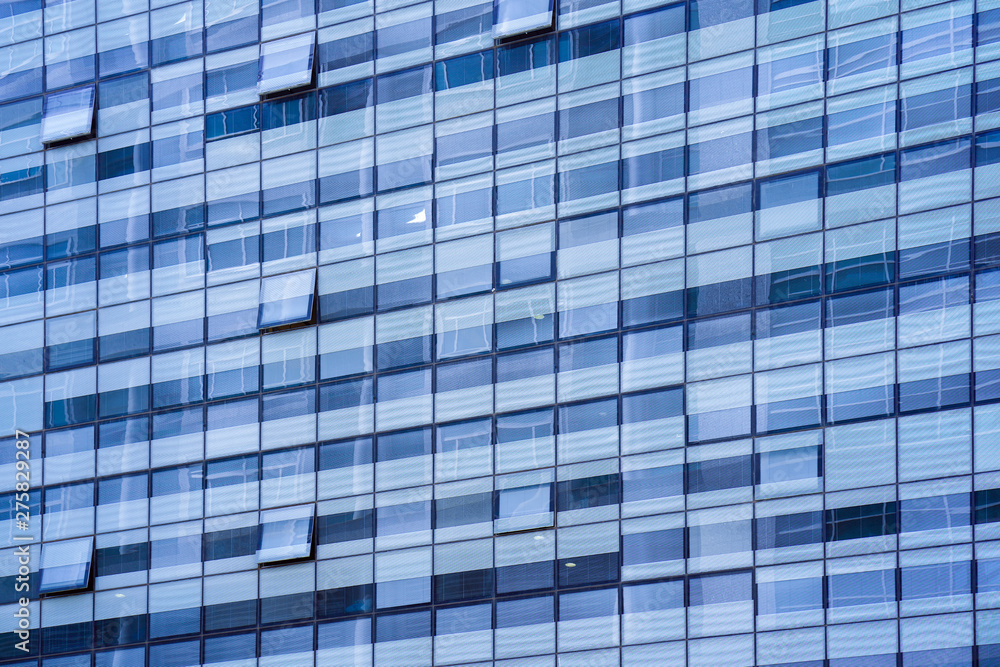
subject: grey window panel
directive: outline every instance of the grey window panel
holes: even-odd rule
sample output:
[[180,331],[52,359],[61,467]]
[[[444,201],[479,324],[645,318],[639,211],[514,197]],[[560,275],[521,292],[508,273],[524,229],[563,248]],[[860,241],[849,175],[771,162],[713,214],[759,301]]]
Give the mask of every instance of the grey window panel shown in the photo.
[[315,40],[314,33],[303,36],[299,36],[261,45],[257,90],[260,96],[309,85],[312,81],[314,68]]
[[549,527],[553,526],[553,516],[551,498],[551,483],[507,489],[499,491],[497,503],[497,517],[494,523],[494,533],[501,533],[539,528]]
[[311,320],[315,291],[316,269],[263,278],[261,282],[258,317],[258,328],[268,328]]
[[95,87],[92,85],[48,95],[45,99],[42,123],[42,142],[49,143],[90,135],[92,133],[95,95]]
[[52,593],[84,589],[88,587],[93,556],[94,537],[87,537],[78,539],[42,544],[41,563],[41,579],[39,587],[39,593]]
[[494,15],[493,38],[497,39],[525,33],[552,26],[553,18],[553,0],[494,0]]
[[302,517],[292,518],[270,523],[262,523],[260,527],[256,557],[258,563],[268,563],[309,557],[312,551],[313,527],[314,520],[313,515]]

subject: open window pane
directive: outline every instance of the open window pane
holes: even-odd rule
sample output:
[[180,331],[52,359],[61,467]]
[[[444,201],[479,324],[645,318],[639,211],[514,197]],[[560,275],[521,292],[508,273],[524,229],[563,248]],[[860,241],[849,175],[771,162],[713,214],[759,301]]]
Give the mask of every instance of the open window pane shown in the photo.
[[314,33],[276,41],[262,45],[259,65],[258,94],[264,95],[308,85],[312,82],[315,39]]
[[272,327],[311,320],[315,290],[315,268],[310,270],[264,278],[261,282],[259,307],[258,328]]
[[493,37],[496,39],[524,33],[551,26],[553,18],[553,0],[494,0],[494,16]]
[[52,543],[42,544],[41,561],[41,582],[39,588],[39,593],[48,593],[77,590],[87,588],[90,577],[90,571],[93,553],[93,537],[83,538]]
[[45,99],[42,126],[42,141],[46,143],[60,141],[90,134],[92,130],[95,93],[95,86],[85,87],[48,95]]
[[498,493],[494,528],[497,533],[552,526],[553,521],[551,485],[549,483],[501,490]]
[[313,506],[309,505],[270,511],[261,513],[261,524],[258,536],[257,563],[275,562],[308,557],[312,550],[314,511]]

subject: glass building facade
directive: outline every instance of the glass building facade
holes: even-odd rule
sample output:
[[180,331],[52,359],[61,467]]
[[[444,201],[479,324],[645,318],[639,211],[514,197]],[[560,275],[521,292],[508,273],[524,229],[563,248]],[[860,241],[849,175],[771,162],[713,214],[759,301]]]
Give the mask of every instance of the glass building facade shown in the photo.
[[0,665],[23,667],[415,667],[434,665],[517,667],[997,667],[1000,663],[1000,0],[495,0],[64,0],[6,0],[0,7]]

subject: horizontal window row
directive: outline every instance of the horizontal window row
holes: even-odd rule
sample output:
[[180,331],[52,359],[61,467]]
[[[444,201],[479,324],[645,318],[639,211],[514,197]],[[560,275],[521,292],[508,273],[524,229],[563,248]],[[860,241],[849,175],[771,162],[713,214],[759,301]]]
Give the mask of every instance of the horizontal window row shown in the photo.
[[[559,409],[560,434],[597,429],[617,429],[619,425],[684,416],[687,444],[766,434],[968,406],[974,404],[991,403],[1000,398],[1000,371],[992,370],[974,374],[963,373],[898,383],[887,380],[872,387],[823,393],[753,405],[748,394],[744,405],[701,412],[691,406],[685,415],[683,390],[679,388],[625,396],[620,412],[615,398],[564,406]],[[253,412],[246,424],[341,410],[354,410],[375,405],[374,382],[370,377],[335,383],[264,395],[262,414],[258,416],[258,398],[243,401]],[[43,403],[46,428],[86,424],[102,418],[144,413],[150,409],[150,392],[147,384],[136,388],[50,400]],[[152,397],[156,408],[189,407],[153,415],[154,433],[171,434],[202,432],[206,425],[190,421],[203,413],[205,382],[203,375],[153,386]],[[428,369],[380,376],[380,403],[414,398],[413,409],[423,409],[418,398],[432,396]],[[724,404],[745,402],[738,395]],[[545,408],[546,420],[552,423],[551,408]],[[677,438],[685,430],[678,423]],[[743,376],[735,380],[742,387]]]
[[[1000,130],[971,137],[962,137],[830,165],[822,168],[758,180],[744,195],[738,185],[698,194],[721,209],[727,205],[736,210],[766,210],[811,201],[820,197],[862,192],[879,187],[1000,163]],[[679,147],[537,177],[530,179],[530,196],[523,191],[526,182],[517,182],[453,197],[451,203],[438,200],[437,215],[428,215],[429,202],[419,202],[424,215],[400,221],[397,209],[380,210],[378,220],[367,236],[386,238],[533,208],[685,178],[685,148]],[[298,183],[240,196],[239,220],[293,212],[373,194],[373,168]],[[97,156],[98,178],[111,178],[150,168],[150,145],[146,143],[101,153]],[[46,169],[40,166],[0,175],[0,201],[44,193]],[[161,214],[161,230],[179,232],[204,226],[204,208],[200,205]],[[388,176],[393,189],[432,182],[431,157],[427,156],[423,168],[406,161],[385,166],[387,170],[398,169],[403,180]],[[462,214],[447,208],[463,202],[475,208]],[[402,209],[415,209],[418,205],[407,205]]]
[[[484,630],[526,629],[536,625],[655,612],[664,625],[684,627],[684,619],[663,612],[725,604],[732,619],[760,616],[865,607],[873,609],[911,603],[997,592],[996,576],[1000,560],[956,561],[771,581],[756,580],[750,571],[735,571],[617,585],[617,554],[604,554],[573,559],[372,584],[254,599],[97,621],[86,621],[34,630],[34,645],[42,644],[44,653],[72,652],[205,632],[216,633],[261,625],[294,624],[278,630],[261,629],[261,655],[273,655],[267,633],[293,633],[296,651],[329,648]],[[205,638],[206,662],[210,647],[226,647],[227,657],[254,657],[257,652],[256,632]],[[512,584],[528,596],[468,603],[493,596],[492,590]],[[318,625],[319,643],[313,644],[313,625],[293,625],[315,619],[344,619]],[[595,588],[575,590],[576,580],[590,582]],[[915,662],[911,664],[971,664],[963,661],[943,663]],[[194,640],[192,657],[197,660],[199,641]],[[550,593],[557,580],[566,590]],[[432,598],[449,606],[429,607]],[[823,624],[822,615],[804,624]],[[855,665],[885,665],[881,661],[850,664]],[[395,606],[409,610],[385,613]],[[115,632],[109,632],[108,622],[115,622]],[[172,652],[185,645],[169,644]],[[380,604],[397,600],[405,604]]]
[[[552,527],[552,506],[565,511],[669,496],[673,491],[656,487],[682,475],[682,466],[615,474],[436,500],[430,500],[317,517],[314,536],[312,505],[261,513],[262,524],[189,536],[97,549],[96,576],[103,576],[190,563],[256,555],[258,562],[274,562],[311,556],[313,544],[324,545],[420,531],[440,530],[493,521],[495,532]],[[1000,521],[1000,490],[992,489],[963,494],[929,497],[828,510],[690,526],[622,536],[623,565],[631,565],[859,539],[942,529],[950,535],[966,526]],[[46,544],[43,550],[38,592],[44,593],[84,587],[90,582],[91,537]],[[711,487],[731,488],[725,476],[735,464],[733,459],[708,462],[698,467],[688,463],[688,478]],[[617,579],[617,570],[609,579],[581,580],[570,575],[585,576],[589,568],[568,573],[561,586],[590,584]],[[65,498],[68,486],[49,490]],[[783,482],[786,470],[770,470]],[[498,595],[526,589],[498,589]],[[794,462],[800,452],[783,458]],[[484,591],[482,597],[492,596],[492,589]]]
[[[422,18],[320,44],[318,59],[321,72],[412,53],[411,60],[431,59],[431,46],[483,34],[492,28],[493,37],[504,37],[550,26],[553,18],[551,0],[535,2],[498,2],[495,12],[486,4]],[[762,88],[801,85],[818,76],[831,78],[879,72],[897,65],[897,59],[905,63],[1000,41],[1000,15],[996,10],[980,12],[975,38],[971,14],[828,48],[825,60],[817,54],[787,58],[769,65],[769,79]],[[256,16],[182,33],[49,65],[43,78],[33,69],[11,73],[4,100],[40,93],[43,80],[49,90],[196,57],[202,54],[257,42],[259,32]],[[606,22],[564,31],[557,36],[543,38],[543,47],[533,47],[531,60],[550,59],[534,66],[564,61],[670,37],[701,28],[754,16],[754,1],[725,2],[701,0],[688,9],[680,3]],[[499,47],[500,73],[521,71],[516,66],[524,61],[524,44]],[[503,60],[513,61],[504,69]],[[762,13],[776,9],[768,6]]]
[[[756,323],[749,312],[718,319],[688,322],[687,350],[747,340],[759,339],[967,304],[972,300],[974,275],[976,302],[996,299],[998,271],[988,268],[971,275],[964,272],[971,264],[988,267],[1000,260],[998,234],[988,235],[866,256],[623,300],[622,326],[626,328],[774,305],[779,308],[757,311]],[[555,279],[555,253],[549,251],[518,260],[496,262],[454,272],[444,272],[315,296],[315,272],[311,270],[263,279],[257,307],[231,314],[202,317],[149,327],[147,317],[136,321],[130,332],[129,354],[123,354],[117,335],[97,335],[97,320],[92,312],[47,320],[46,369],[53,370],[171,349],[224,338],[216,324],[221,319],[254,315],[252,327],[241,334],[295,322],[330,322],[431,303],[446,298],[472,295]],[[84,258],[47,264],[43,273],[41,268],[7,272],[0,295],[7,298],[30,294],[45,284],[52,290],[95,281],[95,258]],[[586,332],[561,319],[574,317],[573,309],[561,310],[559,336],[565,338],[619,327],[615,302],[605,304],[607,327]],[[1,376],[41,370],[41,347],[10,358],[9,370]],[[438,356],[442,359],[492,350],[492,321],[479,325],[483,338],[474,350],[460,351],[460,346]],[[556,330],[553,313],[545,313],[531,343],[550,341]],[[378,370],[432,361],[433,356],[422,356],[409,363],[389,363],[388,356],[377,363]],[[125,252],[129,265],[149,255],[143,246]],[[120,251],[101,255],[101,270],[119,260]],[[645,302],[659,303],[651,312],[643,312]],[[502,330],[511,323],[497,323],[497,335],[503,340]],[[201,299],[194,295],[192,306],[200,306]],[[428,334],[422,345],[434,345]],[[779,306],[792,301],[805,301],[796,305]],[[375,369],[370,363],[359,371]],[[900,278],[909,280],[892,286]]]
[[[712,460],[504,489],[317,517],[316,543],[321,545],[492,522],[497,533],[553,526],[552,511],[570,511],[739,488],[752,484],[776,484],[819,478],[817,447],[812,447]],[[1000,489],[979,491],[828,510],[726,522],[623,537],[626,564],[699,557],[933,530],[955,531],[970,525],[1000,522]],[[302,506],[303,518],[285,521],[286,532],[269,539],[267,523],[197,536],[173,539],[152,546],[152,562],[148,550],[130,547],[138,555],[130,570],[98,571],[98,575],[251,555],[263,562],[309,556],[313,539],[311,506]],[[152,472],[153,498],[201,490],[203,478],[209,490],[258,480],[252,460],[240,458],[209,462],[203,475],[201,464]],[[147,475],[143,474],[45,488],[44,513],[93,508],[95,485],[102,505],[144,499],[149,495]],[[39,512],[43,507],[39,490],[27,494],[8,494],[6,515],[15,515],[14,500]],[[300,551],[268,553],[281,547],[302,547]],[[187,547],[202,545],[201,557]]]
[[[477,82],[512,73],[618,49],[624,40],[626,46],[668,37],[683,29],[682,4],[626,18],[567,31],[540,41],[503,47],[496,54],[491,50],[441,61],[425,68],[380,76],[376,101],[386,102]],[[878,74],[896,68],[898,51],[904,63],[972,47],[972,17],[968,16],[901,32],[901,49],[897,49],[897,34],[875,37],[814,53],[786,58],[758,66],[757,94],[766,95],[845,76]],[[256,86],[263,94],[308,85],[313,79],[314,44],[303,42],[305,35],[267,44],[258,69],[256,61],[209,73],[205,81],[200,73],[155,85],[153,105],[163,108],[182,102],[174,99],[182,88],[184,101],[203,97],[204,91],[222,93]],[[370,32],[320,45],[318,56],[320,72],[354,65],[420,48],[423,40],[429,57],[431,17],[383,29],[384,46]],[[47,96],[44,114],[43,141],[50,142],[91,133],[95,89],[91,87]],[[753,66],[692,80],[688,105],[693,111],[754,96]],[[920,95],[903,114],[904,126],[919,127],[932,122],[935,115],[962,115],[961,91],[969,102],[968,86],[959,86],[952,109],[948,108],[947,92]],[[95,56],[85,56],[74,62],[48,66],[50,89],[93,81]],[[777,154],[788,149],[789,140],[801,139],[808,144],[816,129],[807,121],[773,128]],[[201,54],[201,33],[181,33],[168,38],[176,48],[166,55],[177,59]],[[9,87],[22,95],[41,86],[42,77],[27,77],[34,69],[11,73]],[[66,130],[65,121],[56,128],[58,107],[68,104],[77,108],[75,130]],[[114,74],[144,67],[148,59],[128,49],[125,69],[115,69]],[[987,28],[981,31],[983,45],[996,38],[988,27],[999,22],[994,11],[984,13]],[[574,110],[584,131],[599,115],[580,107]],[[17,124],[30,122],[31,110],[22,104],[11,110]],[[128,94],[127,99],[148,97],[148,90]],[[660,93],[669,108],[677,102],[667,102],[668,92],[663,89],[646,95]],[[675,92],[679,92],[683,111],[684,86],[679,83]],[[89,102],[75,99],[82,94],[89,95]],[[109,102],[118,97],[111,90],[109,85]],[[80,120],[86,103],[86,123]],[[227,112],[214,117],[226,121]],[[329,101],[335,107],[342,96]],[[721,143],[739,143],[738,137]],[[183,48],[197,48],[188,55]],[[306,119],[299,114],[291,122]]]
[[[821,299],[806,300],[795,304],[694,320],[671,328],[625,332],[620,345],[615,337],[561,343],[557,349],[547,343],[553,339],[553,329],[536,331],[530,340],[508,339],[509,323],[485,324],[452,333],[445,332],[374,345],[359,340],[359,346],[314,354],[315,333],[301,335],[292,346],[301,352],[287,359],[259,362],[260,345],[248,340],[234,368],[206,373],[192,365],[185,375],[198,395],[210,400],[309,383],[438,363],[437,377],[419,376],[422,393],[433,393],[632,361],[650,356],[672,355],[795,335],[820,334],[823,329],[885,320],[969,305],[970,301],[969,276],[960,275],[934,281],[901,285],[898,290],[889,287]],[[73,323],[93,330],[92,316],[49,321],[50,345],[1,355],[0,380],[21,377],[48,371],[74,369],[102,362],[130,359],[205,343],[205,319],[194,320],[96,337],[84,337],[84,331],[76,330],[76,340],[65,341],[59,334]],[[266,303],[260,313],[246,314],[248,326],[272,326],[276,318],[309,320],[309,300],[303,296],[301,308],[279,301]],[[154,394],[173,391],[165,382],[165,368],[142,381],[138,379],[114,391],[129,389],[137,400],[151,384]],[[993,271],[978,275],[977,303],[996,301],[1000,272]],[[492,353],[494,340],[498,340],[496,361],[489,357],[469,361],[467,366],[449,366],[452,359]],[[384,375],[377,401],[396,393],[389,387],[395,381]],[[683,312],[676,308],[659,312],[663,321],[683,320]],[[798,361],[821,361],[818,348],[811,354],[802,349]],[[160,399],[146,400],[144,409],[166,406]],[[373,312],[363,303],[354,310],[355,316]],[[616,329],[613,307],[605,331]],[[532,344],[532,350],[504,352],[527,343]],[[748,364],[723,375],[753,370]],[[110,403],[101,417],[115,416]],[[215,348],[208,349],[209,362],[215,361]],[[663,300],[678,299],[676,293],[667,293]],[[573,311],[564,311],[560,317],[574,317]],[[198,365],[202,356],[184,362]],[[628,327],[652,322],[625,322]],[[320,338],[326,341],[326,329],[320,328]],[[549,326],[555,314],[544,315]],[[105,394],[106,380],[97,390]],[[461,372],[474,373],[461,380]]]
[[[108,667],[126,660],[135,665],[154,664],[166,667],[222,663],[230,661],[268,659],[305,651],[334,652],[351,651],[373,642],[439,637],[450,639],[452,635],[490,629],[494,614],[490,604],[413,611],[376,617],[374,627],[371,617],[263,630],[242,632],[199,639],[153,643],[148,645],[61,656],[59,665],[67,667],[90,667],[92,656],[98,667]],[[979,645],[798,662],[768,667],[912,667],[979,665],[983,667],[995,667],[1000,655],[1000,645]],[[41,637],[53,650],[44,653],[86,650],[93,645],[88,642],[92,632],[107,630],[109,622],[89,622],[30,631],[31,646],[37,646]],[[533,603],[545,610],[545,601],[526,600],[518,605],[497,605],[496,619],[500,650],[520,654],[516,647],[517,625],[507,625],[501,619],[516,619],[517,614],[531,612]],[[602,600],[602,592],[597,590],[594,595],[577,600],[567,595],[560,602],[560,610],[567,609],[567,620],[576,620],[575,608]],[[0,638],[0,655],[23,660],[24,654],[15,653],[15,634]],[[483,642],[479,635],[469,634],[469,641],[473,646],[473,655],[492,655],[492,642]],[[658,632],[639,634],[657,639],[676,639],[676,628],[670,624]],[[557,618],[554,610],[551,614],[540,613],[537,620],[529,616],[523,625],[550,623],[546,618]],[[108,619],[124,626],[132,633],[136,617]],[[14,667],[36,667],[37,659],[9,663]],[[552,628],[538,638],[555,643]],[[611,636],[615,630],[598,621],[601,630]],[[743,649],[746,644],[734,641],[733,645]],[[97,641],[93,646],[109,646]],[[628,593],[639,595],[640,588]],[[154,614],[149,621],[159,620]]]

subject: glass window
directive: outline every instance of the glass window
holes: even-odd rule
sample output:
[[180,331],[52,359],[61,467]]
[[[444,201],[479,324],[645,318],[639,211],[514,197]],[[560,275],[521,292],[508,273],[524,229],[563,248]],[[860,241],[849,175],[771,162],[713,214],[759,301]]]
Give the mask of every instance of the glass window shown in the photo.
[[318,641],[317,648],[321,649],[334,648],[340,648],[359,645],[366,645],[372,643],[372,624],[371,617],[353,619],[321,624],[318,627]]
[[45,487],[44,508],[45,513],[60,512],[92,507],[94,506],[94,482],[83,482],[66,485]]
[[902,532],[956,528],[969,525],[971,521],[971,512],[968,493],[903,500],[900,503],[900,528]]
[[98,484],[98,503],[102,505],[117,503],[146,498],[148,489],[148,478],[146,473],[101,479]]
[[[968,646],[958,648],[940,649],[904,652],[902,656],[903,660],[902,667],[966,667],[973,664],[973,648]],[[979,664],[983,667],[993,667],[981,654]]]
[[383,536],[400,534],[404,533],[431,530],[432,523],[431,500],[379,507],[376,511],[376,519],[378,535]]
[[49,543],[42,545],[40,566],[41,578],[38,592],[43,593],[61,592],[87,588],[89,583],[94,541],[92,537]]
[[905,600],[964,595],[971,593],[971,564],[968,560],[950,563],[944,563],[901,568],[901,597]]
[[480,604],[438,609],[436,615],[436,635],[452,634],[485,630],[490,630],[492,626],[492,604]]
[[754,5],[753,0],[692,0],[690,6],[690,29],[695,30],[750,17],[754,15]]
[[681,3],[662,8],[625,17],[624,24],[624,42],[626,46],[637,44],[685,32],[685,5]]
[[328,117],[365,108],[374,105],[373,92],[373,82],[371,78],[348,83],[319,90],[319,117]]
[[956,276],[952,277],[932,279],[908,285],[901,286],[899,298],[899,313],[901,314],[934,310],[955,306],[966,305],[969,301],[969,276]]
[[437,443],[436,448],[439,453],[457,451],[476,447],[487,446],[491,443],[492,435],[492,424],[490,419],[475,420],[438,426],[437,431]]
[[465,7],[451,11],[437,14],[435,18],[435,33],[434,40],[435,44],[443,44],[482,34],[490,31],[492,23],[492,7],[490,3],[486,3],[469,7]]
[[559,117],[560,141],[583,136],[594,133],[615,129],[619,127],[619,104],[618,97],[567,108],[559,111]]
[[639,501],[679,495],[683,495],[683,466],[679,465],[628,471],[622,473],[623,502]]
[[262,480],[275,479],[314,472],[314,463],[315,449],[308,447],[263,453]]
[[975,522],[978,524],[996,522],[1000,521],[1000,489],[988,489],[986,490],[976,491],[974,495],[975,509]]
[[749,67],[689,80],[689,110],[694,111],[708,108],[727,103],[751,99],[753,95],[753,67]]
[[757,583],[758,615],[764,615],[801,612],[816,609],[823,609],[823,579],[819,577]]
[[665,530],[626,534],[622,536],[622,563],[627,566],[631,565],[684,559],[684,528],[675,528]]
[[802,479],[816,478],[822,474],[822,465],[820,457],[820,447],[814,446],[757,453],[757,484],[764,484],[778,483]]
[[620,481],[617,473],[598,476],[557,482],[556,503],[558,511],[563,511],[615,504],[619,503],[619,489]]
[[965,84],[927,93],[906,97],[901,100],[901,124],[900,131],[904,131],[969,117],[972,113],[972,95],[971,85]]
[[379,434],[377,441],[377,457],[379,461],[388,461],[417,456],[428,455],[432,453],[432,430],[427,428],[387,434]]
[[958,170],[970,168],[971,156],[970,150],[971,140],[967,138],[959,138],[950,140],[902,150],[900,154],[900,180],[905,181],[913,179],[929,177]]
[[545,37],[534,41],[508,46],[501,47],[498,51],[498,76],[507,75],[529,71],[554,64],[555,58],[554,39],[550,37]]
[[971,48],[972,44],[972,15],[954,16],[949,20],[902,30],[902,63],[908,63],[931,57],[952,54],[960,50]]
[[44,143],[54,142],[87,135],[92,133],[95,96],[95,86],[89,86],[48,95],[45,99],[41,138]]
[[827,118],[827,136],[829,145],[834,146],[894,133],[896,129],[896,101],[887,101],[882,103],[829,114]]
[[623,96],[623,125],[627,126],[642,123],[683,113],[685,104],[684,83],[678,83],[637,92]]
[[422,611],[376,616],[376,641],[380,642],[429,637],[431,633],[431,611]]
[[264,95],[307,85],[312,81],[315,40],[314,34],[310,33],[303,37],[294,37],[262,45],[258,81],[258,94]]
[[748,455],[697,462],[687,463],[687,493],[695,493],[706,492],[752,485],[752,457]]
[[767,549],[814,544],[823,542],[823,516],[821,511],[801,513],[760,518],[756,519],[756,549]]
[[206,484],[209,489],[233,485],[258,482],[259,476],[258,455],[250,455],[209,462],[207,466]]
[[492,364],[490,358],[483,358],[436,365],[436,391],[441,392],[458,390],[488,385],[492,383]]
[[896,153],[886,153],[881,155],[874,156],[827,166],[826,175],[826,196],[833,196],[891,184],[896,181]]
[[820,174],[817,170],[802,173],[763,180],[758,182],[758,208],[762,209],[785,205],[813,199],[820,196]]
[[492,155],[493,137],[492,127],[484,127],[482,128],[441,136],[436,139],[436,165],[441,166],[459,163]]
[[826,510],[826,540],[835,541],[895,534],[897,530],[897,518],[896,503],[890,502]]
[[896,33],[892,33],[852,42],[829,48],[827,70],[830,79],[875,72],[883,72],[889,68],[896,66],[897,60]]
[[[258,563],[274,562],[308,557],[312,551],[314,507],[310,505],[304,507],[266,512],[262,514],[260,528],[258,532],[258,541],[256,557]],[[278,520],[271,522],[271,518]]]
[[767,160],[823,148],[823,116],[811,118],[757,130],[757,160]]
[[627,586],[623,587],[623,606],[622,613],[626,614],[680,608],[684,607],[684,580],[677,580]]
[[98,154],[98,179],[103,180],[148,170],[150,166],[150,143],[142,143],[132,146],[128,146],[103,152]]
[[376,39],[377,47],[376,58],[384,58],[399,55],[423,48],[430,48],[432,39],[432,19],[428,17],[377,29]]
[[382,104],[412,97],[432,93],[432,71],[429,65],[379,76],[377,80],[377,89],[376,100],[378,104]]
[[492,521],[492,506],[492,493],[487,491],[482,493],[448,498],[439,498],[435,500],[435,527],[438,529]]
[[260,116],[258,104],[234,109],[227,110],[206,116],[206,140],[219,139],[260,130]]
[[752,527],[750,519],[690,526],[688,530],[688,557],[694,558],[752,551]]
[[554,599],[552,595],[546,595],[523,599],[503,601],[498,601],[496,613],[496,625],[498,629],[545,623],[550,623],[554,621]]
[[559,33],[559,61],[563,62],[611,51],[620,47],[620,29],[618,20],[591,25]]
[[758,65],[758,95],[767,95],[791,90],[801,86],[822,82],[822,67],[823,55],[821,51],[817,51],[796,56],[776,60]]
[[752,600],[752,575],[749,571],[730,574],[706,575],[692,577],[689,581],[689,605],[694,606]]
[[547,513],[552,511],[551,484],[541,484],[537,485],[501,490],[497,494],[496,518],[502,519],[507,518]]
[[374,533],[374,522],[375,514],[374,510],[369,509],[350,512],[320,516],[317,520],[317,544],[330,544],[372,538]]
[[553,19],[553,0],[494,0],[493,33],[494,39],[520,34],[551,26]]
[[984,132],[976,135],[975,151],[976,155],[976,166],[983,166],[1000,162],[1000,131]]
[[619,611],[618,606],[618,588],[567,593],[559,595],[559,620],[565,621],[618,615]]
[[272,327],[310,320],[312,317],[315,288],[316,271],[315,269],[296,273],[279,275],[262,279],[260,290],[260,303],[258,317],[258,328]]
[[136,544],[125,544],[115,547],[105,547],[94,552],[94,577],[101,577],[116,574],[122,574],[149,569],[149,542],[140,542]]
[[749,341],[751,337],[751,322],[749,313],[744,313],[689,322],[687,328],[687,342],[688,350],[694,350],[705,349],[717,346]]
[[320,71],[324,72],[364,63],[374,59],[374,32],[365,32],[329,42],[319,44],[317,57]]
[[494,62],[492,49],[490,50],[437,62],[435,66],[435,90],[440,91],[489,80],[493,78]]

